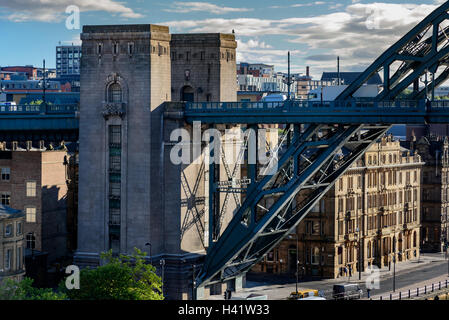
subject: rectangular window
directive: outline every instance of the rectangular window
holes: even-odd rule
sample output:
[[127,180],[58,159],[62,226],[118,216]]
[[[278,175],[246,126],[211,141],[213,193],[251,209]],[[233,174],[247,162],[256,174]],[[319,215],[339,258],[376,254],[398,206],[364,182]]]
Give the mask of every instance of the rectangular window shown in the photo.
[[35,223],[36,221],[36,208],[34,207],[27,207],[26,210],[26,222],[31,223]]
[[6,205],[9,206],[10,204],[10,197],[11,197],[9,193],[2,193],[1,196],[2,205]]
[[17,269],[21,270],[22,269],[22,265],[23,255],[22,247],[17,247]]
[[10,270],[11,268],[12,250],[11,249],[7,249],[6,251],[5,260],[5,268],[6,270]]
[[110,140],[110,144],[120,144],[121,142],[121,126],[114,125],[110,125],[112,126],[109,126]]
[[4,181],[9,181],[10,179],[10,168],[6,167],[5,168],[1,168],[1,180]]
[[21,235],[23,232],[22,226],[22,222],[17,222],[17,226],[16,228],[17,232],[16,230],[16,235]]
[[36,197],[36,182],[32,181],[26,183],[26,193],[27,197]]
[[5,231],[5,237],[9,237],[13,235],[13,226],[12,224],[8,224],[7,226],[6,224]]

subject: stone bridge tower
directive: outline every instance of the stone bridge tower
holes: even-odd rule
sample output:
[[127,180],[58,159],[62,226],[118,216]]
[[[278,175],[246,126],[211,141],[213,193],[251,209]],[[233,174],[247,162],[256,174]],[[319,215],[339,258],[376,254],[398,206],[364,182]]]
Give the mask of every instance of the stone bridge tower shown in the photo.
[[174,165],[170,160],[170,134],[174,129],[185,128],[191,133],[191,129],[181,117],[167,117],[166,107],[172,101],[190,100],[199,101],[236,101],[236,73],[235,52],[236,44],[234,35],[202,34],[170,35],[168,27],[152,25],[110,25],[106,26],[84,26],[82,35],[80,123],[78,246],[75,256],[75,263],[82,266],[99,264],[99,254],[110,249],[117,253],[131,253],[135,247],[152,254],[151,260],[158,269],[164,268],[164,295],[174,299],[188,298],[191,292],[192,266],[198,263],[205,252],[207,233],[207,174],[204,164]]

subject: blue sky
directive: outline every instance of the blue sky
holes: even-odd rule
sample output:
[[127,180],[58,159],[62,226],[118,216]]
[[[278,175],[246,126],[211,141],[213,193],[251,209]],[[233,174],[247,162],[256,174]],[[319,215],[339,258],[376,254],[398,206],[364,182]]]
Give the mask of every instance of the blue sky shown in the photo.
[[67,6],[75,5],[80,8],[80,25],[102,24],[150,23],[168,25],[172,33],[203,32],[223,32],[230,33],[234,28],[238,42],[238,62],[262,62],[275,65],[277,70],[286,71],[287,50],[292,51],[292,72],[304,72],[307,65],[311,67],[312,75],[319,76],[323,70],[332,71],[336,69],[336,57],[340,56],[343,71],[361,71],[390,45],[444,1],[440,0],[380,0],[376,1],[360,0],[328,1],[280,0],[271,2],[258,0],[184,1],[139,0],[0,0],[0,26],[2,46],[0,53],[0,66],[32,64],[39,67],[45,57],[48,67],[55,67],[55,47],[60,42],[65,44],[78,43],[80,30],[68,30],[65,25]]

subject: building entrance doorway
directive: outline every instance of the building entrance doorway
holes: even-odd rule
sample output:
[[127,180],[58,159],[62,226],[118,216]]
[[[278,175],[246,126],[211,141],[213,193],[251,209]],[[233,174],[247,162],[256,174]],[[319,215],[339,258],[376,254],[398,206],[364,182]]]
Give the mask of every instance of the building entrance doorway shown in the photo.
[[181,101],[192,102],[194,102],[194,91],[192,87],[190,86],[184,86],[181,91]]

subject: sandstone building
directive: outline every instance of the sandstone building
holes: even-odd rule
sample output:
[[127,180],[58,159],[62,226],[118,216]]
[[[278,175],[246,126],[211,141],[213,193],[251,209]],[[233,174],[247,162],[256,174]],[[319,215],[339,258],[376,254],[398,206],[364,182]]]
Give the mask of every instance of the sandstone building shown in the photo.
[[0,168],[1,172],[0,183],[0,190],[1,204],[21,210],[25,216],[23,231],[27,249],[48,253],[48,262],[53,263],[67,256],[67,219],[66,196],[67,192],[66,177],[66,161],[68,154],[64,146],[56,148],[50,147],[42,142],[35,146],[30,142],[21,144],[14,142],[7,145],[2,142],[0,154]]
[[283,273],[294,274],[296,270],[296,236],[298,239],[299,276],[311,276],[329,278],[336,278],[349,275],[349,269],[353,277],[358,271],[361,260],[362,271],[373,264],[379,267],[388,267],[395,254],[398,262],[419,258],[420,220],[420,182],[423,163],[420,156],[401,147],[399,141],[394,141],[391,136],[387,136],[370,148],[361,159],[356,163],[337,181],[335,185],[301,222],[294,233],[265,257],[263,261],[253,268],[253,272]]
[[4,279],[22,280],[25,273],[24,254],[25,247],[24,234],[24,219],[25,215],[20,210],[16,210],[4,205],[0,205],[0,286]]
[[421,231],[421,248],[423,252],[439,252],[444,251],[449,239],[449,145],[448,138],[434,135],[426,135],[417,140],[415,136],[412,136],[412,140],[406,143],[407,147],[416,151],[421,157],[425,164],[422,171]]

